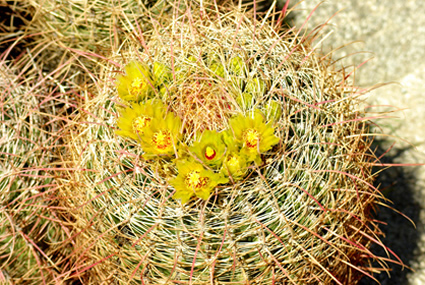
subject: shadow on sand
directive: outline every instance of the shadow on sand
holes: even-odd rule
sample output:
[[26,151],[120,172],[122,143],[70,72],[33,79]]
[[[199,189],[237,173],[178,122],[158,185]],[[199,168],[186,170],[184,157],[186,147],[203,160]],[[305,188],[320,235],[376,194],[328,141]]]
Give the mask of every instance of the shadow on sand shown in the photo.
[[[386,198],[390,200],[387,204],[408,217],[417,225],[419,224],[419,217],[421,206],[419,202],[415,199],[414,191],[415,179],[418,167],[392,167],[381,172],[375,182]],[[379,227],[383,232],[385,236],[380,240],[399,257],[406,266],[410,266],[414,258],[414,252],[418,245],[419,237],[419,233],[411,222],[405,217],[392,209],[381,206],[379,207],[376,215],[376,219],[385,223]],[[383,285],[388,285],[392,284],[403,285],[408,285],[407,274],[412,271],[397,264],[389,263],[390,275],[384,273],[378,274],[374,277]],[[402,149],[393,150],[381,159],[381,163],[399,163],[398,158],[402,156],[404,152],[411,150],[411,147]],[[379,256],[388,256],[382,247],[376,246],[372,246],[372,252]],[[376,154],[378,157],[385,152],[382,148],[383,142],[376,141],[376,145],[377,149]],[[377,284],[372,279],[365,277],[359,283],[360,285]],[[375,171],[380,171],[378,167]],[[396,259],[392,255],[391,259]]]

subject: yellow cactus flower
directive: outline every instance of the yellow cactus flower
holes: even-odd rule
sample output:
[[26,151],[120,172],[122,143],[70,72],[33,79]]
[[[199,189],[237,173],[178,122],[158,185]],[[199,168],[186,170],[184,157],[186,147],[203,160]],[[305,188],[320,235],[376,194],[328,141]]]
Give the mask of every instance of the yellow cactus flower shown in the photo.
[[140,140],[145,128],[149,126],[151,122],[154,118],[163,118],[165,114],[165,108],[162,102],[155,100],[149,100],[145,103],[131,103],[131,107],[127,107],[120,112],[120,116],[116,125],[121,129],[114,132],[121,136],[130,138],[136,140]]
[[241,153],[247,156],[249,161],[254,161],[257,165],[261,164],[261,153],[265,152],[271,149],[273,145],[277,144],[279,142],[279,138],[274,135],[274,128],[269,124],[265,124],[262,113],[257,111],[252,113],[252,117],[247,117],[241,114],[230,120],[229,124],[237,141],[242,145]]
[[175,153],[175,148],[181,138],[181,129],[182,123],[181,119],[177,117],[172,113],[168,113],[165,118],[154,118],[149,125],[143,130],[144,132],[143,136],[141,136],[141,144],[146,156],[157,155],[166,155]]
[[223,177],[221,173],[216,173],[212,171],[204,169],[202,165],[192,160],[182,160],[175,162],[179,173],[177,177],[171,180],[170,179],[170,184],[174,187],[176,191],[172,198],[176,199],[180,199],[184,205],[192,196],[196,196],[202,199],[207,200],[211,194],[211,191],[219,184],[223,184],[229,182],[228,178]]
[[246,174],[247,173],[248,161],[246,156],[236,151],[229,151],[229,152],[224,160],[223,165],[221,172],[227,176],[231,176],[234,181],[242,179]]
[[142,100],[148,96],[151,86],[151,82],[150,73],[147,67],[136,61],[133,61],[125,66],[126,75],[117,75],[117,86],[118,94],[121,99],[125,101],[133,101],[138,102]]
[[200,140],[194,143],[189,149],[198,159],[202,160],[205,164],[219,168],[222,163],[224,158],[224,154],[226,150],[226,147],[222,139],[222,134],[215,131],[206,130],[202,134]]

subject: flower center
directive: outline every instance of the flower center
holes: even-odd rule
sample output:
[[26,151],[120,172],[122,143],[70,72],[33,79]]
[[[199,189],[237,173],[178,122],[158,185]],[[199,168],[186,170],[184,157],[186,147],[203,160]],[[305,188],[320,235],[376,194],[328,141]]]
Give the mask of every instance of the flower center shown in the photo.
[[157,149],[164,150],[170,147],[172,144],[171,134],[170,131],[166,130],[160,130],[153,135],[153,142],[155,145]]
[[208,146],[207,146],[205,150],[205,157],[209,160],[210,160],[214,159],[216,155],[216,151],[212,148]]
[[248,148],[256,148],[260,140],[260,136],[257,130],[253,129],[248,129],[244,132],[243,136],[245,144]]
[[144,128],[149,125],[152,118],[148,117],[142,115],[133,120],[132,124],[133,132],[137,134],[138,133],[143,134],[143,128]]
[[142,78],[138,77],[132,81],[130,89],[130,94],[135,95],[137,95],[141,93],[145,87],[146,85],[145,81]]
[[195,171],[192,171],[187,175],[185,179],[185,183],[188,188],[198,189],[204,187],[209,182],[209,178],[207,177],[201,177],[199,171],[193,170]]

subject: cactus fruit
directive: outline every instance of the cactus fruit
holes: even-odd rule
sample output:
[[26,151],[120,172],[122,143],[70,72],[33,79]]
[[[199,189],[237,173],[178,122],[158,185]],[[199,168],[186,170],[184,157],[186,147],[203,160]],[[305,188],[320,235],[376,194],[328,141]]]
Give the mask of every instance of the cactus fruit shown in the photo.
[[112,282],[126,284],[354,284],[363,276],[375,272],[370,262],[385,260],[369,251],[370,244],[379,242],[376,223],[370,213],[383,197],[373,185],[372,165],[376,158],[370,147],[369,121],[359,99],[366,91],[356,88],[344,69],[338,71],[328,57],[320,56],[311,44],[313,39],[295,30],[282,27],[266,15],[262,20],[256,19],[256,14],[242,13],[234,7],[225,13],[201,2],[199,6],[195,3],[181,15],[176,15],[170,25],[165,25],[152,32],[144,48],[131,38],[109,57],[103,68],[95,77],[99,79],[87,92],[93,97],[87,97],[65,133],[66,151],[61,152],[63,169],[79,169],[79,171],[58,171],[58,180],[62,207],[69,209],[76,244],[73,256],[77,276],[86,275],[88,283]]

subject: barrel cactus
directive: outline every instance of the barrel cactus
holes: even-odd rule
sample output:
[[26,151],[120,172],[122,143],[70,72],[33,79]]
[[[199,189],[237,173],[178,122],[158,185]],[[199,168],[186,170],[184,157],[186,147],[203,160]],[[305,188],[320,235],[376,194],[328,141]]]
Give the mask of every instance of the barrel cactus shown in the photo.
[[379,244],[379,232],[371,213],[383,197],[373,185],[374,176],[371,169],[376,159],[371,147],[370,124],[359,97],[367,91],[356,88],[345,69],[337,69],[329,57],[320,55],[311,45],[313,37],[280,25],[287,9],[276,22],[269,13],[259,20],[255,13],[243,13],[232,7],[225,13],[203,2],[175,15],[173,23],[158,28],[151,33],[149,42],[142,45],[132,38],[109,58],[99,73],[94,75],[98,80],[81,97],[83,101],[64,137],[66,150],[61,153],[63,170],[57,174],[61,201],[74,231],[75,245],[72,257],[76,265],[75,276],[85,276],[86,283],[113,282],[121,284],[355,284],[362,276],[374,273],[372,262],[382,260],[368,249],[373,242]]
[[69,265],[60,262],[69,252],[71,243],[63,242],[69,238],[68,231],[59,218],[57,198],[54,177],[48,169],[55,166],[57,146],[61,145],[59,123],[64,116],[66,108],[63,103],[65,98],[58,100],[55,92],[61,82],[55,81],[58,85],[53,86],[49,79],[39,73],[38,66],[32,60],[32,54],[26,54],[17,61],[8,61],[3,58],[0,64],[0,119],[1,123],[0,134],[0,284],[52,284],[60,280],[59,276],[63,274],[68,275]]
[[41,35],[44,40],[45,44],[54,48],[67,48],[78,49],[84,52],[102,52],[109,51],[108,47],[112,43],[118,45],[124,40],[126,34],[130,31],[137,29],[142,31],[147,29],[146,25],[151,25],[150,17],[172,11],[172,7],[169,2],[162,0],[144,1],[140,0],[136,1],[98,1],[88,2],[75,0],[69,1],[55,0],[41,1],[34,1],[30,0],[24,8],[27,12],[33,11],[32,15],[33,19],[28,28],[30,31],[38,33],[43,32]]

